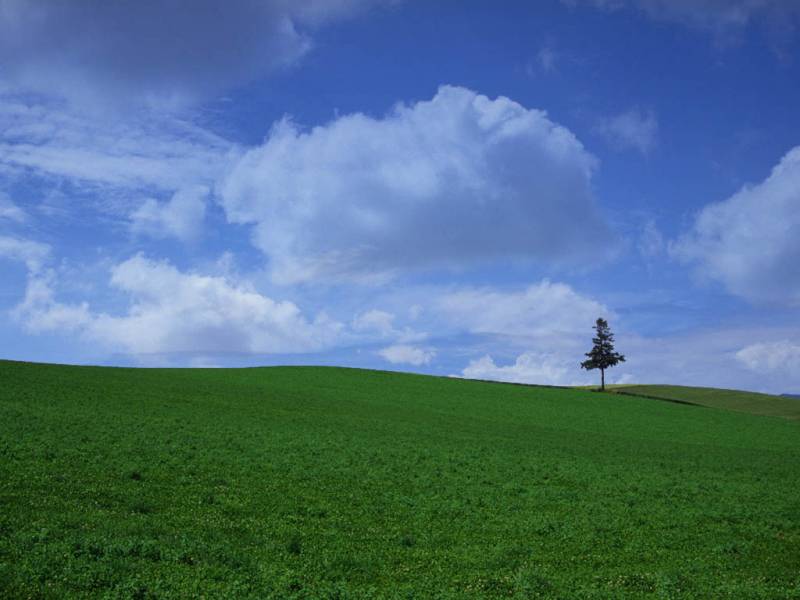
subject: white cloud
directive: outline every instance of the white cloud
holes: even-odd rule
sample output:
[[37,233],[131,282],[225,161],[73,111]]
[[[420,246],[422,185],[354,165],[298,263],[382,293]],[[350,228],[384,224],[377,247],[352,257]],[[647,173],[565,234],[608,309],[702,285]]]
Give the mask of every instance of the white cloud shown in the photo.
[[749,345],[736,352],[736,358],[751,370],[762,373],[771,371],[800,372],[800,345],[786,340],[766,343],[757,343]]
[[313,44],[309,31],[327,22],[353,14],[373,2],[354,0],[273,0],[221,3],[214,0],[192,0],[190,14],[182,3],[160,2],[49,2],[45,0],[4,0],[0,9],[0,67],[6,80],[25,88],[62,95],[82,101],[112,100],[117,103],[134,100],[160,104],[173,104],[212,96],[230,87],[251,81],[294,63],[310,50]]
[[52,285],[55,276],[52,270],[38,276],[34,275],[29,276],[24,299],[12,310],[12,316],[23,323],[26,329],[33,333],[39,333],[47,331],[57,331],[72,332],[81,329],[90,324],[92,319],[87,303],[73,304],[64,304],[56,301],[53,294]]
[[466,378],[546,385],[579,385],[587,382],[587,377],[577,378],[576,367],[578,362],[554,354],[534,352],[525,352],[517,357],[514,363],[506,366],[500,366],[495,363],[491,356],[487,355],[472,361],[462,370],[462,376]]
[[436,353],[433,349],[425,349],[404,344],[398,344],[384,348],[378,352],[384,359],[393,364],[408,364],[418,366],[427,364],[435,357]]
[[[572,385],[591,382],[590,378],[578,366],[590,345],[593,325],[598,317],[613,316],[609,309],[595,300],[577,293],[568,285],[544,280],[521,291],[502,291],[490,289],[469,289],[448,293],[435,303],[435,307],[443,320],[455,324],[460,330],[491,337],[482,344],[488,351],[482,357],[472,360],[462,372],[463,377],[525,383],[556,385]],[[491,355],[496,350],[504,354],[513,349],[523,350],[510,365],[497,365]]]
[[82,115],[51,103],[44,103],[27,98],[0,95],[0,165],[46,178],[68,180],[73,186],[78,184],[129,190],[154,190],[174,192],[190,183],[212,185],[228,159],[235,151],[235,146],[220,137],[184,121],[166,116],[136,114],[123,121],[105,119],[96,115]]
[[571,132],[549,120],[544,112],[527,109],[503,96],[493,100],[463,88],[444,86],[431,101],[398,106],[382,120],[355,113],[303,133],[287,119],[277,124],[263,146],[247,151],[219,188],[229,221],[256,224],[254,242],[269,257],[274,279],[285,283],[324,279],[388,277],[402,269],[465,266],[501,258],[538,259],[553,264],[588,258],[599,261],[610,250],[611,234],[596,210],[590,181],[596,162]]
[[181,272],[166,262],[155,262],[138,255],[118,265],[112,270],[111,285],[130,296],[131,302],[126,314],[119,316],[90,312],[87,306],[61,304],[54,299],[50,280],[43,278],[31,278],[25,300],[16,308],[16,315],[31,331],[64,330],[79,330],[85,339],[101,343],[106,347],[132,353],[206,352],[289,353],[315,350],[329,346],[341,331],[341,325],[321,314],[313,321],[306,320],[295,303],[275,301],[257,292],[250,285],[233,283],[224,278]]
[[730,292],[753,301],[777,302],[795,306],[800,305],[800,190],[800,145],[787,153],[765,181],[753,186],[746,186],[727,200],[706,206],[697,217],[692,230],[671,246],[671,254],[685,261],[697,263],[701,274],[723,283]]
[[[616,349],[626,356],[626,362],[606,372],[606,383],[665,384],[729,388],[774,393],[800,392],[800,346],[791,340],[800,336],[800,330],[783,327],[765,328],[741,327],[724,327],[658,336],[645,336],[614,328],[616,336]],[[573,336],[567,345],[536,340],[504,363],[492,357],[509,355],[510,346],[505,339],[461,347],[474,350],[474,357],[460,373],[463,377],[526,383],[558,385],[599,384],[599,372],[582,370],[579,365],[591,345],[591,330],[581,336]],[[753,345],[752,339],[764,340]]]
[[617,115],[600,119],[595,127],[595,131],[606,138],[612,146],[621,150],[630,149],[638,151],[644,155],[648,154],[656,147],[658,135],[658,123],[655,115],[652,111],[644,112],[638,109],[632,109]]
[[22,223],[26,221],[28,217],[26,213],[9,198],[7,194],[0,192],[0,219],[3,219],[20,223]]
[[[786,347],[786,338],[793,339],[800,335],[800,329],[783,326],[767,328],[749,327],[723,327],[659,336],[644,336],[628,333],[617,338],[617,349],[626,356],[626,363],[621,368],[625,371],[612,370],[611,376],[618,372],[639,383],[705,386],[758,391],[770,393],[782,393],[800,390],[800,368],[784,368],[779,365],[790,365],[792,358],[791,342]],[[753,339],[762,340],[757,344],[752,343]],[[776,369],[767,369],[771,363]]]
[[206,202],[209,192],[208,186],[190,186],[177,191],[168,202],[160,203],[156,199],[149,198],[131,214],[131,225],[134,232],[147,234],[156,237],[168,237],[172,236],[184,241],[188,241],[197,238],[201,232],[206,211]]
[[382,310],[372,309],[356,316],[352,322],[352,331],[356,333],[372,337],[376,336],[381,339],[390,338],[402,343],[415,342],[423,340],[428,336],[425,332],[416,331],[407,326],[400,329],[394,326],[395,315]]
[[24,263],[29,271],[36,272],[40,270],[50,253],[50,248],[48,245],[30,240],[11,236],[0,235],[0,258],[4,258],[19,261]]
[[361,314],[357,315],[353,322],[352,327],[355,332],[374,332],[386,337],[393,334],[395,330],[393,324],[395,316],[385,311],[373,309]]
[[443,318],[473,333],[534,337],[560,344],[576,335],[587,335],[598,316],[609,317],[610,310],[598,302],[577,293],[568,285],[545,280],[518,292],[499,291],[486,288],[460,290],[442,296],[435,305]]

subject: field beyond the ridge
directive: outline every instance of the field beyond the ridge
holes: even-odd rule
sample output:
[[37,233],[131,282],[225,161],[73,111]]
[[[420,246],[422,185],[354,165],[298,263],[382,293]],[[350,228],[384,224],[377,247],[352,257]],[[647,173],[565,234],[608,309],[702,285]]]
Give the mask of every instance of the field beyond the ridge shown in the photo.
[[778,416],[795,419],[800,419],[800,403],[798,399],[754,392],[713,388],[663,385],[622,385],[613,387],[612,391],[622,394],[640,395],[646,397],[683,402],[715,408],[719,408],[768,416]]
[[526,598],[800,598],[800,421],[574,389],[550,389],[351,369],[300,367],[237,369],[123,369],[2,362],[0,375],[0,597],[221,598],[466,598],[503,597]]

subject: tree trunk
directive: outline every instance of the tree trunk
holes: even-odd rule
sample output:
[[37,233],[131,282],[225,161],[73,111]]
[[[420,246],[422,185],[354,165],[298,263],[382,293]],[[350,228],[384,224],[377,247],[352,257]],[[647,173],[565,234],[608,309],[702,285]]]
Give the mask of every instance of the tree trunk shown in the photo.
[[604,379],[604,369],[601,368],[601,391],[603,391],[605,390]]

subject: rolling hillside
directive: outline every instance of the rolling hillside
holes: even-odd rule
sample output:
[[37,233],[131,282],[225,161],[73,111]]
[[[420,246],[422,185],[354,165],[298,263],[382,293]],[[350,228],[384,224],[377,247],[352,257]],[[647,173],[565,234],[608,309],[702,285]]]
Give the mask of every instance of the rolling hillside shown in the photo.
[[661,385],[625,385],[614,387],[612,391],[622,394],[637,395],[645,397],[691,403],[702,406],[732,410],[758,415],[777,416],[795,419],[800,419],[800,400],[789,397],[742,391],[713,388]]
[[0,361],[0,597],[411,598],[519,597],[798,598],[800,589],[800,421],[582,390],[526,387],[394,373],[331,368],[283,368],[167,370],[76,367]]

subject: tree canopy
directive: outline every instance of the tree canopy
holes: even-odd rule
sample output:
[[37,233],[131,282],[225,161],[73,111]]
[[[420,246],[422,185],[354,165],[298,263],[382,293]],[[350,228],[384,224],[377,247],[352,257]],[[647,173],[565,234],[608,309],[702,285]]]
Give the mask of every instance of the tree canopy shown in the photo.
[[593,346],[591,350],[584,355],[589,358],[581,363],[581,368],[589,370],[600,369],[601,373],[601,390],[605,390],[604,379],[604,373],[605,369],[612,367],[621,362],[625,362],[625,356],[616,352],[614,346],[614,336],[610,329],[607,321],[602,318],[598,318],[594,327],[596,333],[593,339]]

